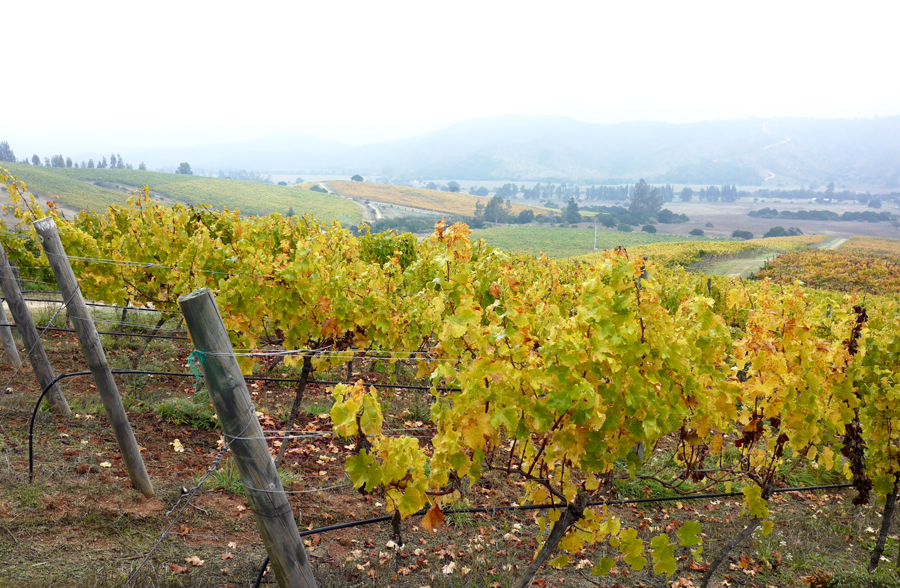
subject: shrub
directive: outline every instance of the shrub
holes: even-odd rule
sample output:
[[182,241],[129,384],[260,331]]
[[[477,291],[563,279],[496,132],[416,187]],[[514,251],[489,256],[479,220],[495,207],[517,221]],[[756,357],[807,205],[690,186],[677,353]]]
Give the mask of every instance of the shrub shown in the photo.
[[618,225],[617,230],[621,232],[631,232],[633,231],[633,227],[628,224],[622,223]]
[[736,230],[732,233],[731,237],[735,239],[746,240],[753,239],[754,236],[751,232],[743,230]]
[[642,231],[650,234],[654,234],[658,232],[657,231],[656,227],[650,224],[649,224],[642,226]]
[[796,227],[790,227],[789,229],[785,229],[780,226],[776,226],[771,228],[768,232],[764,234],[763,238],[776,237],[795,236],[802,235],[802,231]]
[[697,228],[690,230],[690,235],[695,236],[703,236],[705,232],[701,229]]

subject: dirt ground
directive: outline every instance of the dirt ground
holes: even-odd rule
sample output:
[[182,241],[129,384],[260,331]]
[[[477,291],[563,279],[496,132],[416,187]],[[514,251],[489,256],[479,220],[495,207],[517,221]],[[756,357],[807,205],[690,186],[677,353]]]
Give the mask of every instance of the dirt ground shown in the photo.
[[[16,374],[3,362],[0,379],[8,384],[0,395],[0,586],[60,586],[121,587],[132,573],[139,587],[173,586],[250,587],[266,554],[232,465],[227,457],[176,521],[183,488],[192,488],[214,462],[220,439],[218,431],[167,421],[156,408],[165,399],[193,397],[194,379],[143,376],[119,377],[120,390],[158,496],[147,500],[130,487],[117,447],[89,377],[64,380],[63,389],[76,415],[70,418],[39,410],[35,430],[35,480],[28,483],[28,421],[38,390],[29,367]],[[305,540],[319,586],[420,588],[462,586],[497,588],[511,585],[533,557],[541,536],[535,519],[544,513],[519,512],[499,515],[473,514],[447,515],[447,523],[433,534],[423,530],[417,516],[402,523],[400,538],[384,523],[312,535]],[[713,586],[804,587],[810,577],[863,577],[881,512],[877,505],[852,506],[852,491],[779,495],[771,502],[775,531],[768,537],[757,535],[733,552],[720,571]],[[351,443],[328,436],[297,441],[288,452],[282,477],[301,531],[386,514],[382,496],[364,496],[348,487],[342,464],[354,448]],[[614,512],[636,528],[644,541],[661,532],[673,533],[688,519],[703,524],[705,557],[717,552],[746,522],[738,498],[612,507]],[[679,570],[673,577],[655,576],[649,568],[633,572],[618,559],[610,576],[592,578],[591,567],[602,557],[619,553],[605,546],[583,550],[566,569],[540,571],[536,587],[636,586],[689,588],[698,585],[703,566],[678,547]],[[428,420],[427,401],[417,393],[385,393],[387,427],[412,429],[426,446],[433,429]],[[251,383],[250,390],[266,430],[280,429],[295,392],[287,385]],[[520,487],[492,472],[465,492],[457,506],[508,506],[516,501]],[[315,385],[307,392],[295,430],[329,433],[329,389]],[[190,349],[183,341],[155,342],[141,364],[148,370],[185,372]],[[85,368],[74,334],[53,333],[44,342],[57,374]],[[660,496],[661,489],[625,479],[607,495],[612,499]],[[117,348],[104,336],[111,366],[125,366],[138,343],[122,341]],[[370,364],[356,367],[357,376],[371,382],[384,381],[392,371]],[[810,469],[785,482],[800,485],[833,482]],[[900,586],[892,565],[885,563],[875,578],[879,586]],[[899,528],[893,527],[886,558],[896,560]],[[400,381],[411,381],[412,365],[400,369]],[[317,374],[320,379],[339,379],[341,372]],[[276,375],[291,377],[296,373],[279,367]],[[169,524],[173,531],[153,549]],[[146,566],[134,573],[148,554]]]
[[[783,200],[779,202],[774,199],[756,202],[751,199],[743,199],[737,202],[712,204],[697,202],[686,203],[678,201],[666,203],[665,207],[679,214],[686,214],[691,222],[674,225],[656,225],[660,233],[688,235],[692,229],[701,229],[708,237],[730,237],[734,230],[750,231],[758,239],[774,226],[788,227],[792,226],[800,228],[804,234],[823,234],[846,238],[856,235],[889,238],[900,238],[900,230],[890,222],[828,221],[813,221],[793,219],[764,219],[747,216],[748,212],[768,207],[780,210],[828,210],[840,214],[846,211],[857,212],[871,211],[880,212],[890,212],[895,215],[900,215],[900,209],[886,205],[879,209],[873,209],[857,203],[848,204],[800,204]],[[711,223],[714,227],[706,227],[707,223]]]

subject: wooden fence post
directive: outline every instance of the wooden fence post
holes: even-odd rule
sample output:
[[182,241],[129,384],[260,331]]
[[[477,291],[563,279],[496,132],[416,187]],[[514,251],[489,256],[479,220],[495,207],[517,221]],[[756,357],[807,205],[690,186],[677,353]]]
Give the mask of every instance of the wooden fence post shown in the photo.
[[[641,281],[649,279],[646,263],[647,264],[648,256],[643,256],[643,261],[642,272],[637,281],[638,304],[640,304]],[[644,441],[639,441],[633,448],[639,462],[643,464],[645,459],[646,447]]]
[[[4,249],[0,244],[0,285],[9,308],[13,320],[23,340],[28,360],[29,359],[36,377],[42,389],[55,379],[55,375],[42,345],[31,314],[18,286],[18,281],[10,265]],[[48,401],[53,409],[69,417],[72,413],[67,402],[58,385],[55,384],[48,394]]]
[[84,353],[106,413],[118,443],[126,469],[133,485],[147,497],[154,497],[155,493],[126,413],[116,384],[107,362],[101,341],[80,291],[78,283],[64,250],[54,219],[47,217],[34,222],[33,226],[38,234],[66,304],[67,315],[71,316],[73,325]]
[[191,338],[198,353],[207,388],[237,468],[278,583],[281,588],[316,588],[316,583],[295,520],[255,411],[255,407],[249,393],[213,295],[209,289],[201,289],[179,298],[179,303]]
[[[0,340],[10,364],[17,369],[23,365],[17,349],[13,335],[12,328],[7,326],[0,327]],[[10,324],[1,300],[0,303],[0,320],[4,326]]]

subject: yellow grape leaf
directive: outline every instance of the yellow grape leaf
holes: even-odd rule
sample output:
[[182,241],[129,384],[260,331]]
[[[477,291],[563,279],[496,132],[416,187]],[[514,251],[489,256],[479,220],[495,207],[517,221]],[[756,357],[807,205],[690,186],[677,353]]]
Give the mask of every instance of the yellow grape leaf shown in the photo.
[[175,453],[184,453],[185,449],[180,440],[176,438],[170,445],[172,445]]
[[444,524],[445,518],[443,512],[435,502],[423,518],[421,524],[422,527],[432,533]]

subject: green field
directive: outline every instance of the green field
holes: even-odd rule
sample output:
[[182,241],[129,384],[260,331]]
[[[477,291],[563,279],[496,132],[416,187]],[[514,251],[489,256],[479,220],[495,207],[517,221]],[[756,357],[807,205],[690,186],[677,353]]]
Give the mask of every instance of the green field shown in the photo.
[[[38,199],[42,203],[55,196],[59,198],[59,202],[66,206],[80,210],[85,209],[102,210],[112,205],[125,205],[128,195],[122,192],[97,186],[90,183],[80,181],[60,168],[49,168],[22,164],[5,163],[1,165],[10,171],[21,181],[25,183],[27,187]],[[70,170],[76,172],[81,170]]]
[[[534,254],[545,253],[552,257],[563,258],[593,253],[594,233],[593,229],[532,226],[509,226],[473,231],[472,239],[483,239],[490,245],[510,252]],[[641,245],[668,242],[685,241],[694,239],[676,235],[653,235],[645,233],[630,233],[615,231],[597,231],[597,249],[610,249],[618,246],[629,247]]]
[[285,215],[291,207],[297,215],[312,214],[317,220],[327,223],[336,220],[346,225],[359,223],[362,213],[355,203],[340,197],[283,186],[243,181],[133,170],[51,168],[19,164],[3,164],[41,201],[57,195],[61,204],[79,210],[93,210],[99,212],[113,204],[124,205],[132,189],[149,186],[152,192],[189,204],[208,204],[216,208],[236,209],[245,214],[262,215],[277,212]]

